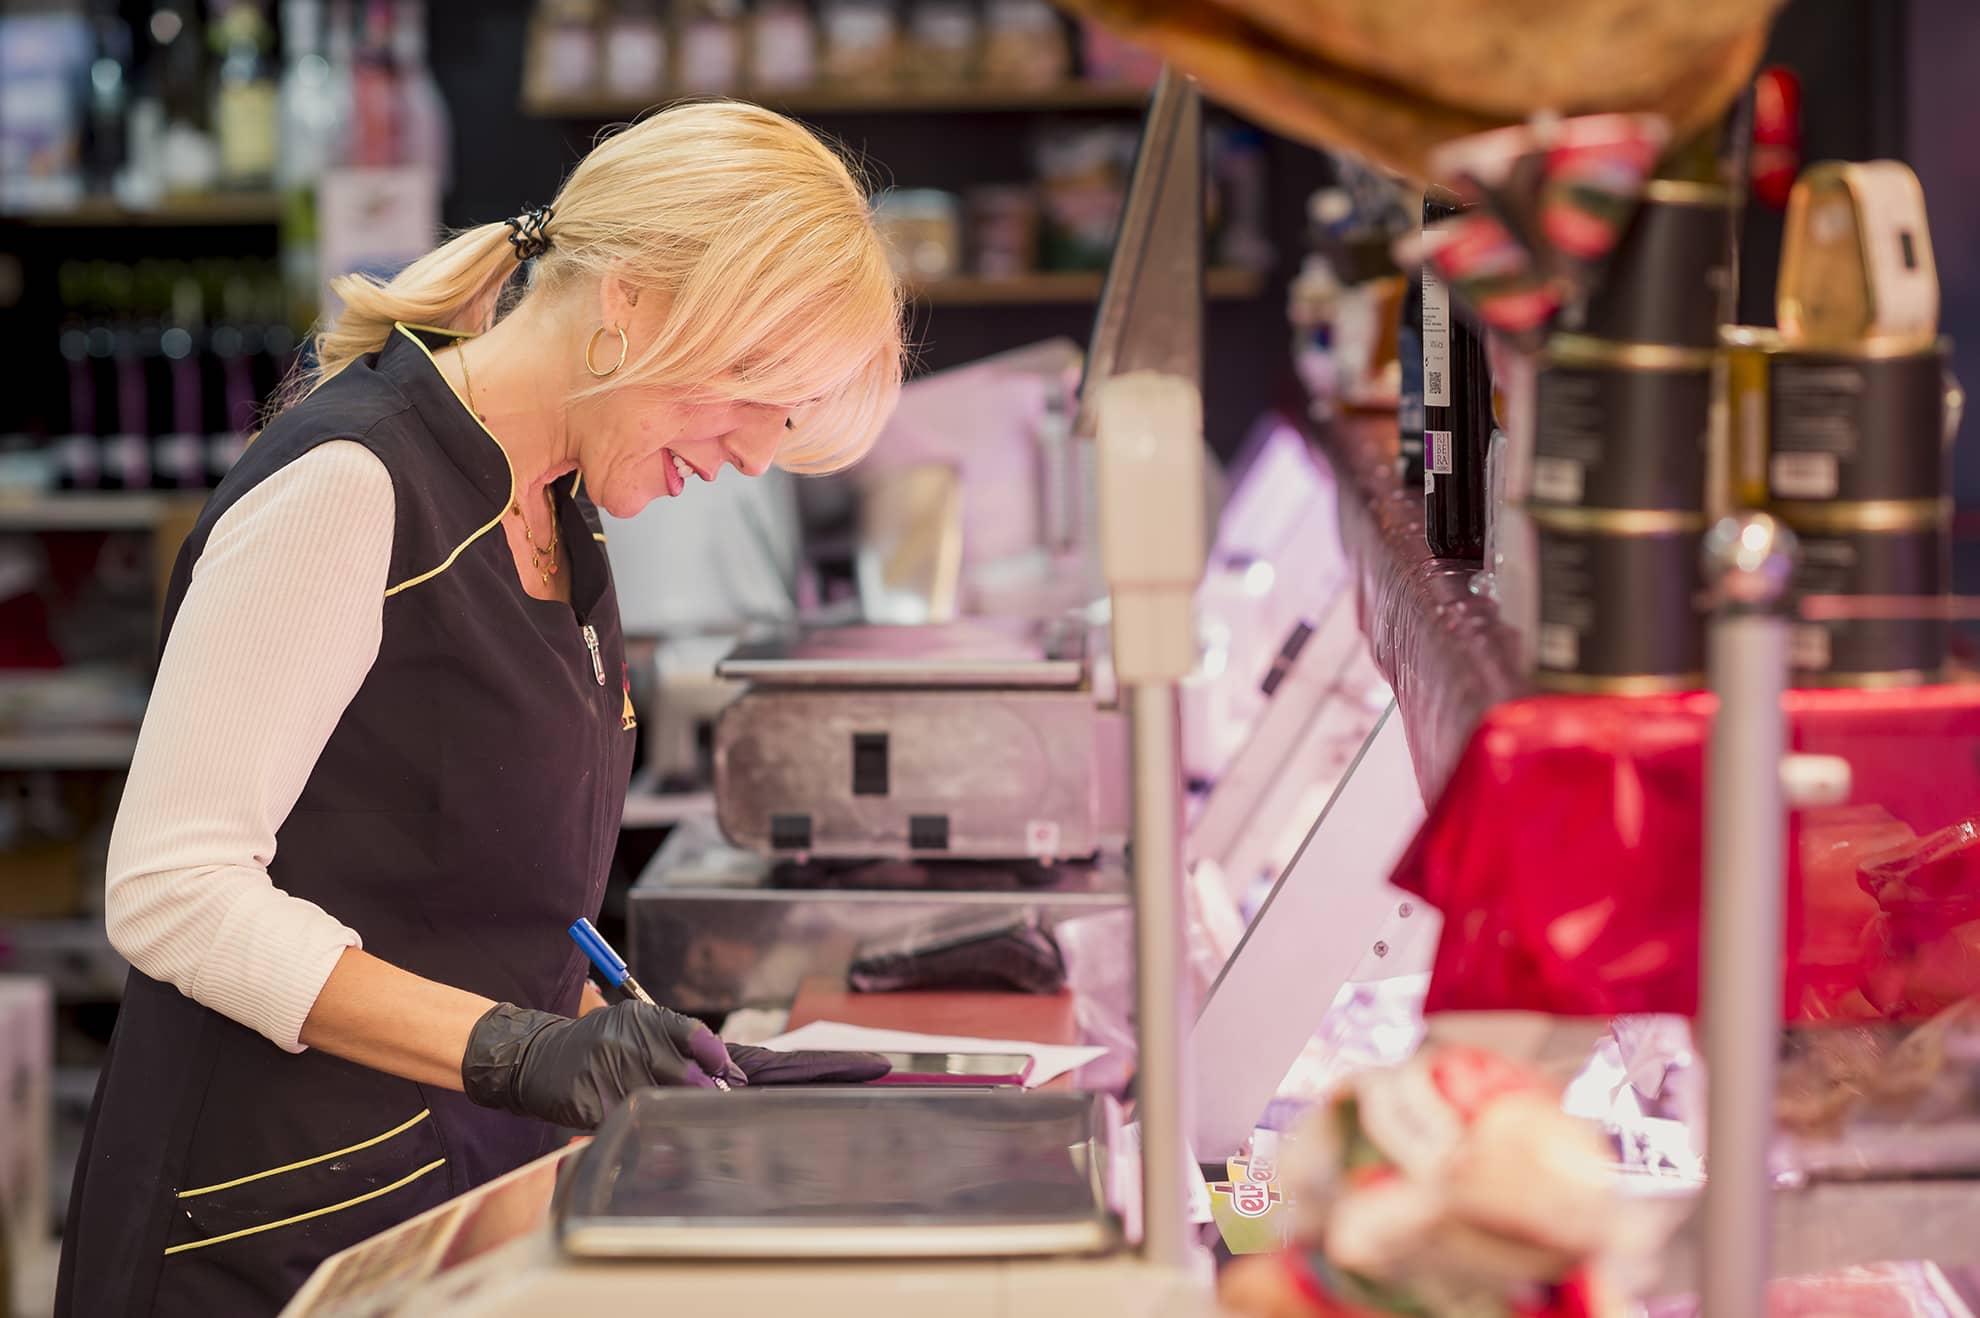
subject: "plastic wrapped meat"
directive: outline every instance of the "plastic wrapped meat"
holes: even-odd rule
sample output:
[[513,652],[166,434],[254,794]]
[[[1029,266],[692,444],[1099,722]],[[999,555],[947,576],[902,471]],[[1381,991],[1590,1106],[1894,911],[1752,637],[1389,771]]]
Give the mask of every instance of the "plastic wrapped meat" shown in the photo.
[[1289,1255],[1248,1259],[1227,1269],[1222,1299],[1227,1309],[1252,1315],[1415,1315],[1419,1318],[1599,1318],[1619,1311],[1607,1298],[1593,1262],[1617,1247],[1624,1218],[1606,1142],[1593,1125],[1562,1113],[1559,1088],[1540,1072],[1470,1046],[1430,1046],[1403,1065],[1358,1074],[1287,1143],[1281,1161],[1298,1245]]
[[1873,1005],[1892,1016],[1931,1015],[1980,994],[1980,818],[1969,818],[1917,841],[1913,846],[1872,859],[1862,867],[1862,885],[1880,908],[1861,940],[1865,993]]
[[1877,1019],[1879,1014],[1861,992],[1860,956],[1866,932],[1879,913],[1878,903],[1858,877],[1865,863],[1916,841],[1915,831],[1879,805],[1864,805],[1802,811],[1796,818],[1796,850],[1802,878],[1798,903],[1799,938],[1791,930],[1790,942],[1799,948],[1789,991],[1800,1006],[1800,1018],[1813,1022]]

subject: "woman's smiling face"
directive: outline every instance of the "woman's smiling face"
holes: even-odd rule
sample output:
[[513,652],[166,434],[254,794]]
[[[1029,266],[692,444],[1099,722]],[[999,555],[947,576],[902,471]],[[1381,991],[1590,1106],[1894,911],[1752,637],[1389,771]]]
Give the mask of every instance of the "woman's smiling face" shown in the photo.
[[585,409],[584,432],[578,442],[579,466],[590,497],[615,518],[631,518],[657,498],[680,497],[692,481],[714,481],[726,465],[749,477],[761,475],[772,465],[785,434],[789,409],[723,400],[692,400],[666,389],[634,386],[606,393]]

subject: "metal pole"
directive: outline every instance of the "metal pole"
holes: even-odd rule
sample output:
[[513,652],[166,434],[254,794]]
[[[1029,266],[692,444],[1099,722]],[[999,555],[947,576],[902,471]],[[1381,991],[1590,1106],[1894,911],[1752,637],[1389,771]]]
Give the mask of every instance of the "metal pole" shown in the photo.
[[1184,1051],[1187,1004],[1183,932],[1185,915],[1180,868],[1181,815],[1177,688],[1172,682],[1154,681],[1137,684],[1130,690],[1132,749],[1135,764],[1133,846],[1137,947],[1137,1001],[1139,1052],[1136,1092],[1143,1156],[1142,1224],[1144,1253],[1151,1261],[1180,1269],[1188,1258],[1187,1136],[1189,1120]]
[[1718,706],[1710,734],[1706,772],[1702,998],[1708,1089],[1707,1171],[1701,1289],[1703,1318],[1751,1318],[1764,1313],[1771,1271],[1773,1201],[1766,1156],[1772,1135],[1781,999],[1784,798],[1780,770],[1787,742],[1782,697],[1787,679],[1787,621],[1781,608],[1795,547],[1791,533],[1765,514],[1745,514],[1720,521],[1707,538],[1704,561],[1718,598],[1708,637],[1708,667]]

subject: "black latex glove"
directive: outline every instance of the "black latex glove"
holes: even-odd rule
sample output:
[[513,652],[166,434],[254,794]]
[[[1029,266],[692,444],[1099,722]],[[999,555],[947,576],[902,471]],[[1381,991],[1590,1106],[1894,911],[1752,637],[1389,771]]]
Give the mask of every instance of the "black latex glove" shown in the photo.
[[828,1051],[799,1051],[785,1052],[741,1045],[729,1045],[727,1054],[751,1085],[848,1084],[866,1083],[886,1076],[893,1068],[884,1058],[872,1053]]
[[720,1075],[733,1085],[742,1079],[719,1039],[702,1023],[670,1010],[637,1001],[625,1001],[573,1019],[502,1003],[489,1011],[474,1025],[461,1067],[465,1093],[478,1104],[536,1118],[569,1129],[591,1131],[630,1093],[653,1086],[715,1087],[712,1076]]

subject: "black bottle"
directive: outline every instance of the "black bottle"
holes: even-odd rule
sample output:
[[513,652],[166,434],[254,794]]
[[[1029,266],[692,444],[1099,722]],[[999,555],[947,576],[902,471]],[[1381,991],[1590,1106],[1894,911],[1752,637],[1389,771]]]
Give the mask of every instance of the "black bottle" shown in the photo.
[[[1427,262],[1422,275],[1421,331],[1423,348],[1424,492],[1426,539],[1433,556],[1480,561],[1484,553],[1486,496],[1485,457],[1493,425],[1492,383],[1483,334],[1475,331]],[[1424,198],[1425,227],[1459,213],[1462,207],[1454,195],[1434,189]]]

